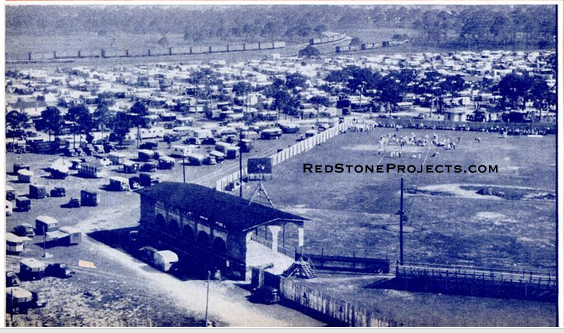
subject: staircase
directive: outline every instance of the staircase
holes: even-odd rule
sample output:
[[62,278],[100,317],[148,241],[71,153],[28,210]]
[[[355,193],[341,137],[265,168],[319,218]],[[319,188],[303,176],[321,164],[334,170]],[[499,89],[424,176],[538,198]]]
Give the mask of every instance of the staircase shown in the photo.
[[308,258],[306,262],[303,258],[300,258],[291,265],[283,274],[284,276],[289,277],[305,278],[306,279],[314,278],[317,276],[317,272],[311,261]]

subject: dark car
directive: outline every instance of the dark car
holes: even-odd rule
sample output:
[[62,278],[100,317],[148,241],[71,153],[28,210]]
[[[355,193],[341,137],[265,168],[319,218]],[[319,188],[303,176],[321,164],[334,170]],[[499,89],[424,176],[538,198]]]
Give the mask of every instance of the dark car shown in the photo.
[[66,189],[62,187],[54,187],[50,192],[50,196],[53,197],[65,197],[66,195]]
[[33,226],[27,223],[23,223],[23,224],[17,226],[14,230],[14,234],[15,234],[21,237],[33,237],[35,236],[35,232]]
[[6,271],[6,287],[16,287],[21,285],[21,281],[15,272],[11,271]]
[[71,198],[69,202],[67,204],[63,205],[62,206],[62,207],[67,208],[77,208],[81,207],[81,204],[79,200],[74,198]]
[[65,264],[63,263],[56,263],[52,264],[49,264],[46,269],[45,274],[49,276],[61,278],[69,278],[75,275],[75,272],[71,269]]
[[278,289],[268,286],[264,286],[262,287],[254,289],[249,299],[253,302],[267,304],[274,304],[279,302],[280,298]]
[[152,142],[143,142],[139,147],[140,149],[155,150],[158,148],[158,143]]
[[157,164],[155,163],[145,163],[140,167],[140,171],[145,172],[155,172],[157,168]]

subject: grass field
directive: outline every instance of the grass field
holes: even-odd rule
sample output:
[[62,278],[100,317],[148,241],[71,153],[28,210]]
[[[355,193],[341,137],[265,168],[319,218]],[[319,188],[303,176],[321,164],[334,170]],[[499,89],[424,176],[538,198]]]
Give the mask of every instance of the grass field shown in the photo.
[[[273,180],[263,183],[276,207],[299,214],[312,220],[306,224],[306,252],[320,253],[350,255],[388,258],[394,261],[399,257],[398,223],[400,177],[404,177],[406,189],[417,185],[419,191],[415,194],[406,194],[405,209],[407,217],[405,240],[405,261],[465,265],[504,269],[544,271],[555,274],[556,202],[554,198],[556,179],[555,156],[555,137],[530,138],[525,136],[501,138],[498,134],[488,133],[441,131],[415,131],[417,136],[437,134],[441,138],[448,136],[454,141],[461,139],[455,150],[433,147],[404,146],[402,158],[390,158],[388,154],[378,154],[378,141],[381,134],[394,133],[395,129],[377,128],[374,132],[348,133],[335,137],[326,143],[276,166]],[[498,173],[477,174],[463,173],[419,174],[373,173],[303,173],[303,163],[320,164],[384,164],[391,163],[420,166],[426,158],[426,164],[460,164],[465,168],[471,165],[498,165]],[[486,185],[494,186],[495,192],[503,191],[506,195],[480,195],[475,192]],[[402,129],[396,134],[409,135],[412,130]],[[400,150],[399,146],[388,146],[387,151]],[[411,157],[419,152],[421,159]],[[481,136],[480,144],[473,139]]]

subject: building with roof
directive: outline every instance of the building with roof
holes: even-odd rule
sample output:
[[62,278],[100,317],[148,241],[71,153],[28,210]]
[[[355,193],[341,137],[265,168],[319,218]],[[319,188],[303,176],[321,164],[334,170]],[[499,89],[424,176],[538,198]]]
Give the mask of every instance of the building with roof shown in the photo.
[[[211,189],[200,185],[170,182],[165,182],[140,190],[141,202],[140,225],[139,229],[141,238],[152,241],[162,249],[170,249],[180,254],[180,258],[209,269],[220,269],[223,275],[236,279],[244,279],[248,268],[252,265],[270,264],[274,262],[281,263],[280,256],[287,258],[282,265],[291,265],[295,251],[303,247],[305,218]],[[251,253],[254,249],[261,249],[261,254]],[[262,257],[262,262],[255,260]],[[282,271],[288,267],[280,267]]]

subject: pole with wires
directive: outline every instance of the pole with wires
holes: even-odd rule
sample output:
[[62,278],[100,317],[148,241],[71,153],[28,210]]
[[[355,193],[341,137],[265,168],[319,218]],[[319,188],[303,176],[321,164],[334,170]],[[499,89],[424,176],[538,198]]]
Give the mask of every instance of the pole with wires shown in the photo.
[[403,196],[404,180],[405,179],[401,178],[400,195],[400,208],[399,212],[400,222],[400,230],[399,234],[400,238],[400,264],[403,265],[404,257],[404,252],[403,227],[403,223],[404,217],[403,219],[404,214],[403,205]]

